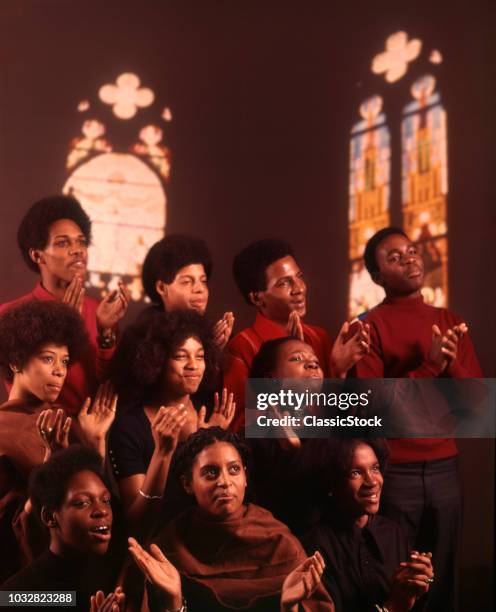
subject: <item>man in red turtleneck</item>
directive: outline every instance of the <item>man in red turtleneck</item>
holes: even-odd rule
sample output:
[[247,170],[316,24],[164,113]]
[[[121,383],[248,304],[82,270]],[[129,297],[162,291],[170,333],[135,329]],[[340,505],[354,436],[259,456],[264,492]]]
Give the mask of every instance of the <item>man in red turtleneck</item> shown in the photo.
[[[80,313],[88,333],[88,341],[80,359],[70,364],[67,376],[58,400],[70,416],[77,415],[86,398],[95,392],[99,381],[103,379],[110,360],[115,350],[117,323],[125,315],[129,300],[129,294],[123,284],[119,282],[119,290],[112,291],[99,303],[85,294],[84,282],[87,269],[88,251],[91,235],[91,221],[79,202],[71,196],[56,195],[41,199],[32,205],[25,215],[18,230],[18,242],[23,258],[30,269],[39,275],[39,282],[31,292],[7,303],[0,304],[0,314],[21,303],[34,300],[61,301],[74,307]],[[11,385],[5,380],[8,392]]]
[[231,427],[238,431],[244,424],[244,397],[246,385],[253,359],[265,341],[292,335],[297,336],[313,348],[326,377],[342,377],[368,350],[368,328],[360,323],[352,338],[346,338],[348,331],[348,322],[344,323],[334,344],[322,328],[301,322],[306,313],[307,306],[306,297],[307,289],[303,274],[298,265],[291,244],[275,239],[264,239],[248,245],[234,259],[233,272],[236,283],[247,303],[256,308],[257,313],[253,325],[243,330],[232,339],[227,346],[228,358],[224,373],[224,386],[235,395],[236,413]]
[[[369,311],[364,319],[370,326],[370,352],[354,366],[356,375],[361,378],[435,378],[440,377],[463,378],[483,377],[465,322],[450,311],[425,304],[421,292],[424,276],[423,262],[415,246],[401,229],[388,227],[381,230],[370,239],[365,250],[365,264],[373,280],[384,288],[387,296],[382,303]],[[389,441],[391,451],[390,464],[386,473],[383,494],[383,512],[404,525],[410,533],[411,543],[416,549],[432,551],[436,577],[429,597],[428,610],[455,610],[457,605],[455,598],[456,554],[461,514],[461,496],[456,456],[457,452],[455,441],[450,438],[403,438]]]

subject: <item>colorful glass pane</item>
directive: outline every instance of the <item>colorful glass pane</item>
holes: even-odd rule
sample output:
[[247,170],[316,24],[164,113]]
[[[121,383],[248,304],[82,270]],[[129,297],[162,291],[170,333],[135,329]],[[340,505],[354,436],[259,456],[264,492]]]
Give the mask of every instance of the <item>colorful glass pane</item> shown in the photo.
[[406,232],[413,240],[417,241],[424,258],[426,270],[425,286],[423,291],[425,300],[429,303],[438,306],[447,306],[448,298],[448,261],[447,216],[448,175],[447,156],[447,135],[446,112],[440,102],[441,96],[434,90],[436,82],[433,76],[428,75],[419,79],[412,85],[411,92],[415,100],[405,106],[402,124],[402,199],[403,225]]
[[375,96],[362,103],[360,113],[363,119],[355,124],[351,130],[350,151],[349,200],[349,250],[350,272],[348,309],[350,317],[355,317],[378,303],[384,296],[383,290],[373,282],[364,267],[362,258],[366,242],[376,231],[389,224],[390,178],[390,135],[382,108],[382,98]]

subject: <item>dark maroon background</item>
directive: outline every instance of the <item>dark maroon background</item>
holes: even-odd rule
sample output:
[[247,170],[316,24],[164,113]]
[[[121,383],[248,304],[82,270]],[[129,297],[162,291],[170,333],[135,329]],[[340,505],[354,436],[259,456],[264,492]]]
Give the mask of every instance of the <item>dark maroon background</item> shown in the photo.
[[[310,307],[308,320],[325,326],[333,335],[346,316],[348,149],[349,128],[358,116],[358,103],[370,94],[386,92],[387,116],[396,121],[412,80],[426,68],[421,59],[413,63],[405,80],[387,90],[383,78],[370,74],[370,59],[383,48],[386,37],[401,28],[424,42],[424,50],[438,48],[444,56],[444,65],[434,68],[448,114],[450,307],[465,316],[487,377],[496,375],[494,251],[496,232],[495,184],[493,178],[495,120],[495,4],[489,1],[455,2],[285,2],[248,0],[157,2],[3,0],[0,6],[0,160],[2,223],[0,247],[0,302],[29,290],[36,279],[23,265],[15,244],[15,231],[26,208],[37,198],[60,190],[65,178],[64,164],[69,141],[78,135],[83,118],[75,109],[80,99],[89,98],[108,127],[109,137],[116,145],[127,146],[145,120],[159,121],[159,109],[170,105],[175,119],[166,126],[166,141],[173,153],[173,177],[168,193],[168,232],[180,231],[204,236],[213,251],[215,265],[211,288],[211,313],[216,316],[229,308],[235,311],[238,327],[249,322],[253,314],[236,292],[230,271],[233,254],[251,240],[276,235],[293,242],[308,280]],[[493,443],[460,443],[467,502],[464,541],[464,593],[470,609],[486,609],[487,584],[492,561]],[[118,122],[96,98],[98,87],[125,71],[136,72],[156,93],[158,104],[129,122]],[[392,188],[400,188],[396,173]]]

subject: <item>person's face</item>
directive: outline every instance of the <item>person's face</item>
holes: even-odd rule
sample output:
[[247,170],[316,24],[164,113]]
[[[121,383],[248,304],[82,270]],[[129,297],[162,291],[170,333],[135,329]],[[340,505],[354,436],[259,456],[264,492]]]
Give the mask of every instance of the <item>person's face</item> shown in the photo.
[[387,294],[395,296],[407,296],[419,292],[423,284],[424,276],[424,268],[423,261],[414,244],[407,238],[400,234],[393,234],[381,241],[377,247],[375,255],[379,271],[376,281],[383,286]]
[[22,369],[11,366],[14,373],[14,379],[16,384],[23,391],[26,396],[32,396],[37,398],[43,402],[54,402],[58,398],[66,377],[69,363],[68,347],[51,344],[46,344],[39,349],[30,358]]
[[156,284],[156,289],[161,297],[164,307],[167,312],[171,312],[175,310],[195,310],[203,315],[207,306],[209,294],[208,285],[208,281],[203,264],[196,263],[180,268],[171,284],[167,284],[160,280]]
[[95,473],[86,470],[74,474],[68,482],[65,496],[60,508],[53,513],[52,524],[48,523],[52,537],[56,539],[59,549],[70,549],[85,553],[104,554],[107,550],[110,541],[113,517],[111,506],[111,495],[101,480]]
[[378,460],[372,448],[368,445],[363,443],[358,445],[354,450],[350,469],[342,486],[336,493],[336,495],[342,506],[351,513],[354,518],[377,513],[379,508],[380,499],[383,483],[383,478]]
[[286,325],[291,312],[295,311],[303,318],[306,313],[306,286],[303,275],[296,262],[292,256],[286,256],[274,262],[268,266],[265,272],[266,280],[266,287],[264,291],[252,292],[251,297],[252,301],[260,310],[263,315],[272,320]]
[[81,229],[74,221],[67,219],[60,219],[51,224],[49,228],[47,245],[42,249],[31,249],[30,256],[39,266],[42,277],[47,277],[51,280],[61,280],[69,283],[76,274],[84,277],[87,266],[87,256],[88,242]]
[[281,379],[284,381],[283,386],[296,392],[300,392],[306,390],[317,393],[321,391],[323,382],[323,373],[318,360],[311,346],[299,340],[294,339],[286,342],[279,346],[277,354],[276,366],[271,374],[273,378]]
[[272,378],[287,379],[312,379],[318,381],[323,380],[323,373],[318,360],[312,347],[304,342],[295,339],[287,341],[278,348],[276,365],[272,374]]
[[239,453],[232,444],[224,442],[217,442],[203,449],[195,458],[192,469],[191,480],[184,482],[185,490],[194,496],[198,505],[206,514],[219,520],[224,520],[235,517],[242,507],[246,488],[246,473]]
[[178,396],[182,396],[192,394],[196,392],[200,384],[205,371],[205,357],[203,345],[198,339],[191,337],[183,342],[172,354],[166,361],[164,376],[164,386],[168,393]]

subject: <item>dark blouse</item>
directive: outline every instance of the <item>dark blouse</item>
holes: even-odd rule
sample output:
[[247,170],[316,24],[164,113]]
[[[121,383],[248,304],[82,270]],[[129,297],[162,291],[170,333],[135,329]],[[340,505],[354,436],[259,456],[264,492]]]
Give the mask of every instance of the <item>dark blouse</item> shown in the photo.
[[290,527],[291,531],[297,535],[306,533],[321,520],[328,498],[328,476],[326,476],[326,452],[330,443],[330,439],[302,439],[300,449],[283,449],[277,439],[246,439],[252,451],[253,467],[251,480],[256,503],[269,510],[280,521]]
[[383,604],[389,595],[392,577],[400,562],[408,560],[409,549],[406,535],[398,524],[380,515],[370,516],[367,525],[361,529],[337,510],[330,507],[327,512],[323,521],[304,538],[303,542],[308,554],[313,554],[317,549],[323,555],[326,565],[323,577],[324,584],[334,601],[336,612],[358,611],[363,612],[376,612],[375,604]]
[[[117,481],[136,474],[146,474],[149,465],[155,448],[150,422],[141,404],[134,404],[119,416],[118,416],[111,429],[109,437],[109,457],[113,472]],[[180,484],[171,475],[172,463],[160,512],[160,521],[162,525],[166,523],[183,510],[191,505],[193,501],[183,490]]]
[[70,610],[81,610],[87,612],[90,606],[90,597],[98,590],[102,590],[106,593],[113,590],[113,581],[109,578],[109,573],[105,568],[105,558],[92,560],[91,563],[81,559],[71,561],[61,558],[48,550],[29,565],[2,584],[0,588],[6,591],[76,591],[76,599],[77,607],[61,607]]
[[109,455],[111,464],[116,480],[122,479],[137,474],[145,474],[154,452],[154,444],[150,422],[141,404],[136,404],[124,410],[117,418],[111,429],[109,437]]

